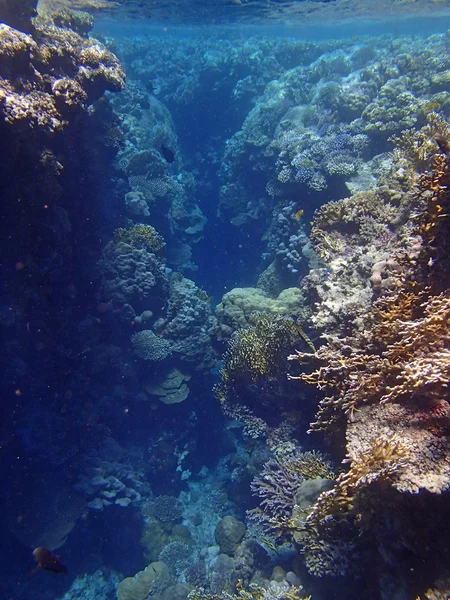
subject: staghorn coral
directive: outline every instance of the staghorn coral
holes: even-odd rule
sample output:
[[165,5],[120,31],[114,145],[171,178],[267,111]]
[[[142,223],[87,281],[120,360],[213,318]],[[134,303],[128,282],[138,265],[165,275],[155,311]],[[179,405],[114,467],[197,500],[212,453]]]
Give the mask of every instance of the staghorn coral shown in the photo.
[[410,162],[410,165],[417,171],[422,171],[430,165],[431,161],[439,150],[438,139],[450,139],[450,129],[448,124],[440,114],[433,111],[426,115],[428,124],[420,129],[410,129],[402,131],[401,136],[391,136],[390,141],[395,145],[395,149]]
[[[370,328],[350,338],[327,337],[328,343],[318,350],[314,357],[326,364],[311,374],[302,374],[300,378],[323,389],[333,389],[335,393],[322,400],[316,422],[311,425],[313,430],[331,429],[341,413],[350,415],[362,405],[371,402],[384,402],[397,400],[403,396],[418,396],[432,404],[446,396],[450,380],[450,293],[444,294],[421,301],[412,294],[401,291],[395,295],[380,299],[374,306],[366,322],[372,324]],[[309,358],[306,354],[299,353],[288,358],[292,360]]]
[[[338,477],[332,490],[322,493],[307,519],[309,525],[320,529],[322,521],[328,517],[350,513],[357,513],[362,503],[360,495],[365,494],[370,494],[368,487],[376,482],[383,481],[392,483],[398,477],[398,473],[406,466],[407,453],[400,440],[384,439],[375,439],[366,451],[361,451],[352,458],[350,469]],[[359,518],[363,518],[363,514],[358,514]]]

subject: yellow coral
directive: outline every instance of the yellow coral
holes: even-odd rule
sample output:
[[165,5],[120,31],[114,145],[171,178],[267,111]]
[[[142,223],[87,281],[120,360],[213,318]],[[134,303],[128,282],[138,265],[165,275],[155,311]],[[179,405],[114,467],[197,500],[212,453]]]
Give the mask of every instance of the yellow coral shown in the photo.
[[114,242],[117,244],[122,242],[138,247],[143,247],[151,252],[155,253],[162,249],[165,245],[165,243],[162,237],[152,226],[143,224],[137,224],[130,229],[118,228],[114,233]]
[[361,452],[359,456],[352,461],[350,469],[337,478],[335,487],[329,491],[322,493],[307,520],[308,525],[319,528],[321,523],[329,516],[359,511],[359,495],[370,485],[378,481],[393,481],[405,464],[407,453],[398,440],[375,439],[367,452]]
[[232,384],[241,379],[249,379],[253,382],[257,382],[261,378],[277,373],[283,354],[283,349],[301,336],[299,327],[291,317],[275,317],[271,315],[261,313],[255,316],[255,325],[238,331],[231,340],[227,351],[224,356],[224,364],[221,374],[223,381],[227,384]]

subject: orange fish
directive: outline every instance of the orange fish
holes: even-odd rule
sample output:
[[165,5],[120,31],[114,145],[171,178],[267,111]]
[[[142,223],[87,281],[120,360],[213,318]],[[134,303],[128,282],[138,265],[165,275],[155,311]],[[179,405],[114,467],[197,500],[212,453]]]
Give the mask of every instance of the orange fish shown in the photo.
[[298,222],[303,215],[304,213],[304,210],[302,209],[300,209],[295,213],[294,218]]
[[66,574],[68,573],[67,567],[59,560],[59,557],[44,547],[37,547],[33,552],[33,556],[37,564],[37,566],[33,572],[40,568],[57,573],[61,573]]

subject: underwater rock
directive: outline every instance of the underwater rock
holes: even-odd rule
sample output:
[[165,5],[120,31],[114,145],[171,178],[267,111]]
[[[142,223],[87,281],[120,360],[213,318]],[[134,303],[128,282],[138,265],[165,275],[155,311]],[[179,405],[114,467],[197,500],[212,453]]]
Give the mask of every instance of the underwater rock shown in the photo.
[[221,519],[217,525],[214,533],[216,541],[220,547],[221,554],[233,555],[237,549],[244,536],[246,529],[245,524],[232,516],[227,515]]
[[124,199],[125,209],[127,213],[131,218],[142,217],[146,217],[150,215],[148,204],[145,197],[143,193],[139,191],[131,191],[126,194]]
[[318,476],[317,477],[303,481],[299,486],[299,488],[294,497],[294,503],[295,507],[298,507],[303,511],[314,504],[321,493],[332,488],[334,484],[331,479]]
[[154,583],[159,579],[168,577],[168,569],[164,562],[158,561],[157,562],[153,562],[142,571],[138,572],[134,577],[126,577],[119,585],[117,591],[117,596],[118,600],[145,600],[151,593]]

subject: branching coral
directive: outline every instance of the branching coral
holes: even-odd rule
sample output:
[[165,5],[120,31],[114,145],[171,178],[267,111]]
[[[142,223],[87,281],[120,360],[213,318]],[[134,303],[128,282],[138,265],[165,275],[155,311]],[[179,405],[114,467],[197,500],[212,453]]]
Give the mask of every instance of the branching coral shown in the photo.
[[[350,469],[337,478],[335,487],[331,490],[323,493],[307,519],[308,524],[320,529],[321,521],[332,515],[343,515],[360,510],[358,504],[361,500],[360,495],[368,492],[366,487],[380,481],[391,482],[398,476],[398,472],[406,465],[407,454],[401,443],[397,440],[380,439],[374,441],[368,452],[361,453],[353,458]],[[359,518],[363,518],[360,513]]]
[[259,523],[266,530],[274,532],[280,537],[297,529],[297,525],[292,518],[292,512],[296,503],[296,495],[299,491],[301,484],[307,480],[316,478],[333,479],[334,475],[329,462],[318,452],[306,452],[296,454],[284,460],[270,460],[266,463],[260,476],[254,478],[251,485],[252,492],[262,499],[258,508],[248,511],[249,520]]
[[165,359],[170,354],[171,348],[170,342],[169,342],[162,337],[156,334],[151,330],[144,330],[133,335],[131,339],[134,351],[137,355],[145,360],[154,361],[160,361]]
[[441,139],[450,139],[450,128],[447,122],[437,112],[430,112],[427,116],[428,124],[419,130],[415,129],[409,129],[402,132],[401,136],[393,136],[389,139],[395,146],[397,151],[410,161],[412,167],[416,170],[422,170],[428,167],[431,161],[439,150],[439,144]]
[[[409,293],[400,292],[394,296],[383,298],[376,303],[371,314],[371,327],[350,337],[341,339],[337,337],[328,338],[328,343],[320,348],[314,357],[325,364],[311,374],[302,374],[299,378],[322,389],[332,389],[334,394],[322,400],[316,422],[312,426],[313,431],[331,428],[340,414],[350,415],[362,404],[376,401],[381,402],[392,401],[406,395],[420,396],[433,402],[447,396],[450,379],[450,293],[442,294],[419,303],[417,297]],[[312,356],[304,353],[289,356],[290,360],[304,360]]]
[[236,585],[237,591],[233,595],[227,592],[215,593],[208,592],[202,588],[196,588],[188,595],[188,600],[303,600],[310,600],[310,597],[304,597],[301,586],[292,586],[273,583],[270,583],[268,590],[252,582],[246,589],[240,582]]
[[126,243],[138,248],[144,248],[151,252],[155,253],[162,249],[165,245],[163,238],[152,226],[143,224],[138,224],[129,229],[119,228],[114,232],[114,241],[117,245],[122,242]]
[[230,386],[237,385],[240,380],[247,379],[255,383],[262,378],[276,374],[279,367],[279,362],[284,350],[291,346],[293,341],[297,340],[300,336],[299,329],[294,320],[288,317],[274,317],[261,313],[255,317],[255,326],[240,330],[232,337],[223,359],[224,363],[221,375],[225,384]]

